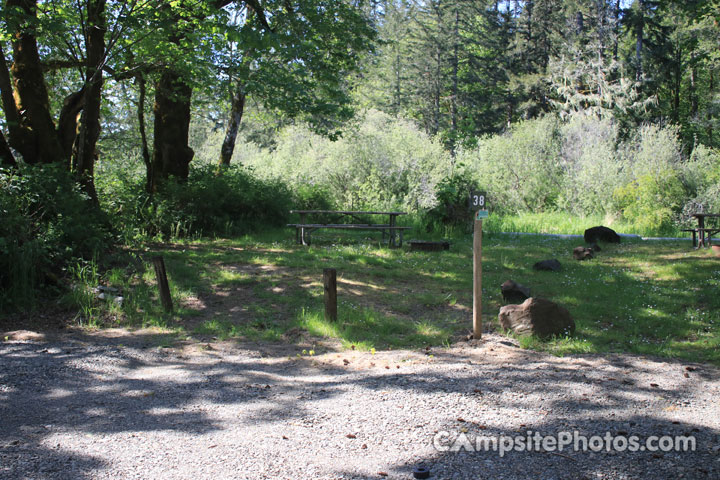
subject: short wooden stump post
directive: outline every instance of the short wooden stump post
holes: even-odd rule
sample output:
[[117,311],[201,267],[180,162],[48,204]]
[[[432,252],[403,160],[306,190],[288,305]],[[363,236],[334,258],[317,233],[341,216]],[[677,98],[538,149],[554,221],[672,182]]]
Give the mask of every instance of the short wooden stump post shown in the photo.
[[158,284],[160,297],[165,311],[169,312],[173,312],[173,306],[163,257],[159,256],[154,256],[152,260],[154,267]]
[[336,322],[337,320],[337,292],[336,269],[332,268],[325,268],[323,271],[324,297],[325,305],[325,320]]

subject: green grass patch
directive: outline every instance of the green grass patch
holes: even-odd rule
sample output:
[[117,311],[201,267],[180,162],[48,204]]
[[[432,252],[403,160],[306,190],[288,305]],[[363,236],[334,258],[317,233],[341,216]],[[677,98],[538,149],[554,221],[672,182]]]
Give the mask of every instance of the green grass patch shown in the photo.
[[[445,344],[461,338],[471,329],[472,287],[472,237],[468,234],[455,237],[448,252],[412,252],[405,248],[392,250],[357,236],[343,242],[319,239],[310,247],[295,246],[292,232],[285,230],[232,240],[190,241],[134,253],[132,261],[100,273],[87,269],[80,275],[120,289],[125,299],[121,307],[94,304],[92,299],[79,299],[91,308],[98,308],[125,325],[169,327],[181,332],[228,338],[283,340],[299,329],[311,336],[334,338],[357,348],[412,348]],[[578,324],[574,337],[543,341],[531,338],[520,338],[522,346],[563,355],[582,353],[626,352],[720,364],[720,260],[707,249],[694,250],[689,241],[651,241],[625,240],[619,245],[605,245],[595,259],[582,262],[573,261],[571,252],[582,240],[537,236],[520,236],[488,232],[483,241],[483,313],[491,328],[498,328],[496,318],[502,303],[499,286],[509,278],[530,287],[533,295],[547,298],[567,307]],[[340,306],[338,324],[327,323],[321,315],[323,299],[322,268],[337,268]],[[164,255],[176,310],[170,315],[160,307],[150,256]],[[532,266],[537,261],[556,257],[564,266],[561,273],[533,271]]]

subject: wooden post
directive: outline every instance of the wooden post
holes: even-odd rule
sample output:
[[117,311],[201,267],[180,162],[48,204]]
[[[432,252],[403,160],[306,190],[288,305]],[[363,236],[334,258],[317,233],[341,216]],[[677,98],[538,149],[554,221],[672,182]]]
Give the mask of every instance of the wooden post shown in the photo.
[[474,226],[473,251],[473,339],[480,339],[482,334],[482,288],[481,283],[482,269],[481,265],[482,255],[482,219],[474,219]]
[[161,301],[166,312],[173,312],[173,307],[163,257],[157,256],[152,258],[158,284]]
[[325,319],[330,321],[337,322],[337,292],[336,269],[330,268],[325,268],[323,271],[324,295],[325,307]]

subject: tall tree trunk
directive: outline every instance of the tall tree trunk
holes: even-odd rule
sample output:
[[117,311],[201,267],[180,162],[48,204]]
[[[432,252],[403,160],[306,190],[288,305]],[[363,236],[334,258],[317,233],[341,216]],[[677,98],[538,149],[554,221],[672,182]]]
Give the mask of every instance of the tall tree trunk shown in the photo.
[[613,28],[614,32],[613,45],[613,60],[618,62],[618,53],[620,33],[621,23],[621,0],[616,0],[614,11],[614,23]]
[[189,165],[194,155],[194,151],[188,146],[191,108],[192,89],[177,72],[169,69],[162,73],[156,85],[154,111],[154,137],[152,165],[151,191],[155,190],[161,180],[173,176],[185,181],[189,175]]
[[41,162],[46,163],[59,162],[63,161],[63,153],[50,112],[49,99],[43,75],[34,28],[35,20],[37,16],[37,0],[7,0],[5,5],[7,24],[11,33],[14,60],[11,70],[14,80],[14,84],[16,111],[20,114],[19,122],[21,127],[25,127],[20,135],[13,135],[11,130],[10,145],[21,153],[25,162],[32,164]]
[[436,61],[436,69],[434,81],[433,104],[431,135],[436,135],[440,129],[440,108],[441,86],[442,62],[442,54],[440,46],[437,44]]
[[641,83],[643,76],[642,57],[642,53],[644,38],[644,14],[645,16],[644,0],[639,0],[638,6],[639,8],[639,16],[636,34],[636,56],[635,60],[636,64],[636,81]]
[[137,108],[138,126],[141,139],[141,152],[144,163],[146,167],[146,191],[152,194],[152,163],[147,140],[145,121],[146,86],[146,80],[144,74],[141,72],[137,74],[136,79],[139,90],[138,106]]
[[680,111],[680,102],[683,72],[682,69],[682,51],[678,39],[675,46],[675,61],[673,67],[673,101],[672,105],[671,118],[674,123],[679,123]]
[[232,103],[230,117],[224,140],[221,149],[219,165],[222,167],[227,167],[230,165],[236,142],[237,135],[244,111],[246,96],[239,84],[232,98]]
[[458,79],[459,57],[459,14],[458,7],[456,4],[453,32],[454,39],[452,65],[453,70],[452,85],[451,123],[452,137],[450,147],[450,152],[452,157],[455,157],[458,134]]
[[62,108],[58,120],[58,126],[57,130],[60,143],[62,147],[64,156],[70,166],[73,153],[73,149],[78,132],[78,126],[85,98],[85,86],[82,89],[69,95],[64,99]]
[[2,43],[0,41],[0,91],[3,109],[11,141],[15,147],[30,142],[29,140],[21,141],[22,137],[29,136],[30,132],[26,129],[20,127],[20,119],[13,94],[12,82],[2,47]]
[[[708,109],[707,118],[707,132],[709,145],[713,146],[713,131],[712,122],[713,118],[712,117],[712,112]],[[714,70],[710,67],[709,90],[708,94],[711,99],[714,96],[715,86]]]
[[73,164],[74,170],[83,189],[90,197],[94,204],[99,204],[94,184],[94,167],[96,155],[96,146],[100,133],[100,112],[102,96],[103,80],[102,68],[105,60],[105,34],[107,30],[105,16],[105,0],[90,0],[87,5],[87,26],[86,43],[87,57],[86,76],[83,99],[83,111],[79,127],[78,137],[76,141],[77,148],[73,158]]
[[690,120],[694,122],[698,112],[698,102],[696,86],[697,71],[697,67],[695,61],[696,55],[694,49],[691,53],[691,60],[692,66],[690,70],[690,89],[689,93],[690,101]]
[[2,131],[0,131],[0,166],[5,167],[17,167],[17,164],[13,154],[8,145],[4,135]]

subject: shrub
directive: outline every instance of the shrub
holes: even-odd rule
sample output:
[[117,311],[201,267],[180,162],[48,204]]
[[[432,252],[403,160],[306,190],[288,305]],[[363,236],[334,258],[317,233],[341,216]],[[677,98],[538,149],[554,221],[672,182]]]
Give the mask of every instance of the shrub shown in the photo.
[[647,174],[616,190],[615,197],[618,205],[622,212],[624,218],[634,223],[638,229],[647,233],[658,233],[673,232],[673,226],[674,214],[680,209],[684,195],[684,190],[678,174],[673,171],[668,171],[657,177]]
[[434,185],[450,171],[450,157],[439,142],[430,138],[408,120],[394,118],[383,113],[371,110],[360,120],[356,130],[346,132],[344,138],[334,142],[316,135],[304,127],[292,126],[283,129],[277,141],[277,149],[264,155],[253,155],[246,160],[264,178],[281,178],[293,189],[298,190],[303,184],[324,185],[339,207],[351,209],[406,209],[412,211],[418,211],[434,206]]
[[478,181],[487,186],[488,194],[493,200],[497,213],[537,212],[552,210],[556,207],[563,183],[562,169],[559,161],[560,141],[559,123],[556,118],[549,116],[542,119],[526,121],[512,126],[505,134],[483,139],[480,143],[472,161],[473,175]]
[[294,208],[301,210],[334,210],[337,206],[331,195],[329,188],[323,185],[299,185],[294,192]]
[[625,168],[632,176],[628,183],[616,190],[614,196],[617,207],[625,219],[635,223],[637,227],[650,233],[671,232],[687,196],[682,180],[682,173],[684,169],[682,150],[678,140],[679,134],[677,127],[662,127],[654,125],[644,125],[637,132],[620,150]]
[[563,210],[580,216],[614,213],[613,191],[628,182],[616,151],[617,127],[611,120],[601,120],[596,118],[576,115],[561,127],[562,145],[560,160],[563,172],[563,187],[557,205]]
[[[172,178],[162,183],[155,194],[151,196],[144,189],[144,181],[139,178],[132,180],[124,179],[121,171],[115,171],[112,179],[106,178],[102,184],[102,205],[109,212],[117,229],[125,234],[125,238],[145,238],[159,235],[165,238],[207,235],[240,235],[268,226],[279,226],[286,222],[295,199],[285,184],[280,181],[260,179],[252,170],[241,166],[231,166],[218,173],[217,167],[212,165],[192,167],[188,180],[180,183]],[[319,199],[321,195],[317,193],[314,198]]]
[[720,151],[700,145],[694,149],[690,159],[684,168],[683,176],[689,197],[683,208],[683,216],[687,218],[692,214],[700,211],[709,212],[715,212],[720,211]]
[[423,221],[428,231],[438,230],[444,227],[470,227],[472,217],[468,209],[468,196],[471,191],[479,188],[468,171],[463,171],[455,175],[443,178],[438,184],[436,190],[436,197],[437,205],[423,214]]
[[3,220],[0,224],[0,289],[3,293],[0,297],[0,305],[2,309],[27,307],[33,302],[39,288],[48,281],[55,284],[71,260],[78,258],[91,259],[96,253],[109,247],[112,243],[106,219],[97,208],[93,207],[88,197],[82,193],[73,176],[60,165],[41,165],[37,166],[24,166],[18,171],[0,171],[0,210]]

